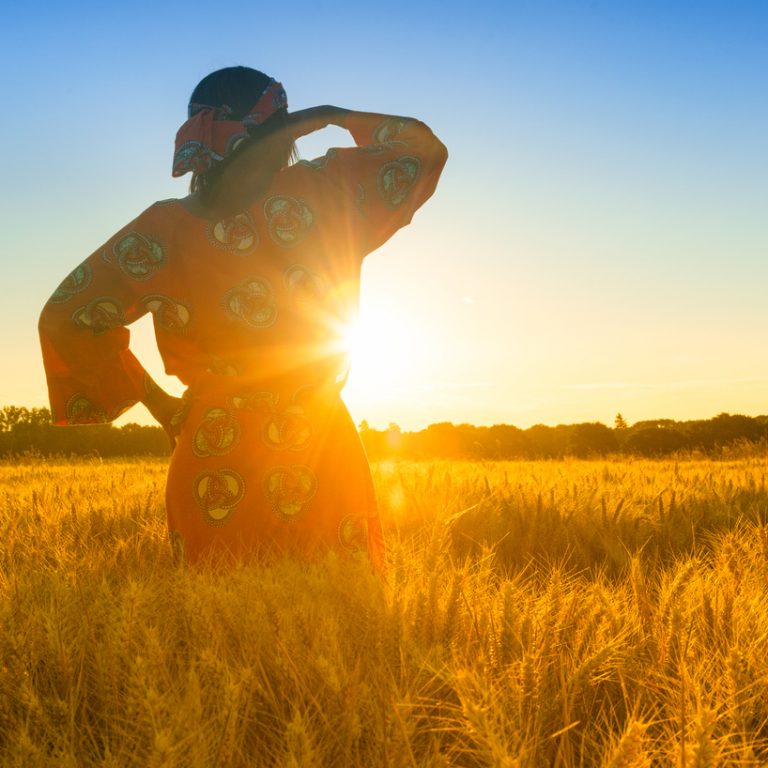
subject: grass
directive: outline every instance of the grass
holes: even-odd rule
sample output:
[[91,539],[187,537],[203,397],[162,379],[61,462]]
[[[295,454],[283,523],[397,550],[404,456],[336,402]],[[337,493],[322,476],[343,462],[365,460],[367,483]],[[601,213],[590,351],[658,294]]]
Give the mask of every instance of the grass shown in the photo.
[[391,560],[385,585],[362,563],[329,556],[321,563],[247,564],[224,573],[176,568],[167,547],[163,506],[163,461],[23,461],[0,468],[0,766],[39,766],[372,766],[676,766],[765,765],[768,761],[768,528],[767,457],[747,456],[730,460],[380,463],[374,467]]

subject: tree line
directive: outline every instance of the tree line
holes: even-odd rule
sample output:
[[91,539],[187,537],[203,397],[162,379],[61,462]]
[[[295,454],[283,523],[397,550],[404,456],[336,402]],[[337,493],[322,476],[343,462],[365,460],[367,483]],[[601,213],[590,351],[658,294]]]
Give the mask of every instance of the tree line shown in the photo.
[[404,432],[394,423],[386,430],[371,429],[364,421],[360,426],[360,433],[370,458],[378,459],[396,456],[411,458],[424,457],[498,459],[530,458],[595,457],[621,453],[642,456],[664,456],[687,451],[715,452],[736,443],[768,444],[768,416],[753,417],[723,413],[710,419],[680,422],[668,419],[640,421],[630,426],[619,413],[612,428],[598,422],[551,426],[538,424],[525,430],[511,425],[477,426],[468,424],[438,423],[416,432]]
[[0,409],[0,456],[17,455],[31,452],[46,455],[96,455],[104,457],[142,455],[152,455],[161,456],[169,454],[168,438],[161,427],[132,424],[116,427],[111,424],[105,424],[57,427],[52,424],[49,409],[7,406]]
[[[384,430],[372,429],[364,420],[359,426],[360,435],[370,459],[403,458],[464,458],[487,459],[594,457],[620,453],[643,456],[663,456],[686,451],[712,453],[735,443],[768,444],[768,416],[753,417],[722,413],[712,419],[680,422],[667,419],[643,421],[630,425],[618,413],[612,427],[598,422],[553,426],[537,425],[524,429],[510,425],[478,426],[446,422],[433,424],[420,431],[404,432],[394,423]],[[7,456],[33,452],[43,455],[98,455],[103,457],[141,455],[169,455],[168,440],[161,427],[132,424],[116,427],[110,424],[87,426],[56,427],[52,425],[49,409],[6,406],[0,410],[0,455]]]

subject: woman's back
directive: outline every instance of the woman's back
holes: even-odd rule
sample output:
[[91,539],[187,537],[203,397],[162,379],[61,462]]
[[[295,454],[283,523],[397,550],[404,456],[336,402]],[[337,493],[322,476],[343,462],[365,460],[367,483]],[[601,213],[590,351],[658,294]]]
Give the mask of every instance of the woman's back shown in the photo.
[[325,157],[283,168],[247,209],[221,217],[196,215],[189,199],[157,202],[112,238],[67,277],[46,306],[39,324],[54,419],[58,424],[91,423],[113,419],[155,386],[128,348],[127,324],[151,311],[165,369],[187,385],[183,409],[177,416],[178,441],[172,456],[167,492],[169,526],[173,538],[191,560],[218,550],[237,553],[268,548],[309,552],[337,545],[349,551],[366,550],[374,562],[381,563],[383,550],[370,473],[354,426],[339,396],[347,372],[342,333],[356,313],[361,259],[410,221],[414,211],[432,194],[447,153],[423,123],[380,115],[350,113],[346,122],[359,147],[331,150]]

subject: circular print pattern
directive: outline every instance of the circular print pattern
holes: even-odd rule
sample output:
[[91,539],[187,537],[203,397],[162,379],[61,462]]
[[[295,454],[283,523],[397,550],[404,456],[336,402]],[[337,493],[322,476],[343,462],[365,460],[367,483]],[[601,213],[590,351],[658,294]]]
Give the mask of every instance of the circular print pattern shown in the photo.
[[291,302],[300,306],[310,306],[315,305],[322,300],[327,291],[326,282],[321,276],[301,265],[293,265],[286,270],[284,278]]
[[232,403],[235,408],[240,410],[255,411],[264,410],[270,413],[275,408],[279,400],[279,396],[271,392],[257,392],[253,393],[236,395],[232,397]]
[[304,201],[295,198],[284,196],[275,196],[268,199],[265,204],[264,210],[268,225],[268,230],[272,239],[280,245],[287,247],[295,246],[307,235],[314,222],[313,213]]
[[84,424],[105,423],[107,420],[106,415],[103,410],[99,409],[94,403],[83,394],[77,393],[70,398],[66,405],[66,416],[68,424],[72,425],[79,424]]
[[265,425],[264,433],[265,441],[270,448],[277,450],[293,450],[297,451],[305,449],[310,443],[312,435],[312,426],[303,409],[300,405],[290,405],[282,411],[275,410],[269,417]]
[[295,519],[315,494],[317,490],[317,479],[309,467],[302,465],[293,465],[289,466],[276,466],[266,476],[265,490],[274,511],[285,519]]
[[[376,128],[373,133],[373,142],[379,144],[394,143],[396,138],[409,123],[411,121],[396,118],[392,118],[385,121]],[[402,144],[403,142],[396,142]]]
[[221,160],[223,157],[199,141],[193,140],[189,140],[182,145],[174,157],[174,168],[181,167],[189,168],[194,173],[203,173],[211,166],[212,162]]
[[242,477],[236,472],[230,469],[207,471],[199,475],[195,481],[193,490],[196,502],[200,508],[207,523],[216,527],[224,525],[234,512],[237,505],[243,498],[245,493],[245,483]]
[[230,362],[225,361],[215,356],[211,356],[209,359],[209,364],[207,368],[208,372],[223,376],[232,377],[240,375],[238,368]]
[[147,280],[165,263],[165,254],[162,245],[156,240],[147,237],[137,232],[129,232],[114,243],[112,251],[121,270],[133,279]]
[[365,552],[367,549],[368,536],[367,529],[367,521],[352,514],[348,514],[342,518],[338,528],[338,537],[340,542],[344,548],[351,553]]
[[206,411],[202,422],[195,431],[192,442],[192,450],[198,457],[217,456],[223,455],[230,451],[239,438],[239,425],[230,412],[222,408],[214,408]]
[[383,200],[393,207],[397,207],[405,200],[410,189],[418,178],[420,167],[419,161],[416,157],[405,156],[387,163],[380,169],[377,179],[377,187],[379,194]]
[[215,223],[209,224],[208,229],[209,238],[213,244],[239,255],[246,255],[251,253],[257,246],[259,242],[259,235],[252,217],[246,213],[239,213],[234,216],[223,219]]
[[84,290],[90,284],[92,277],[92,269],[86,262],[77,267],[64,279],[56,289],[48,301],[54,303],[64,303],[74,295]]
[[73,322],[80,328],[91,330],[95,334],[101,334],[113,328],[125,324],[125,318],[122,308],[116,299],[109,297],[100,297],[94,299],[84,306],[79,307],[72,315]]
[[265,280],[257,277],[252,277],[227,293],[224,301],[225,307],[229,313],[253,327],[261,328],[270,326],[275,320],[277,316],[277,309],[271,288]]
[[167,296],[159,294],[155,294],[142,297],[142,302],[148,311],[152,312],[158,327],[170,332],[179,332],[185,329],[189,323],[191,315],[189,308],[185,305]]

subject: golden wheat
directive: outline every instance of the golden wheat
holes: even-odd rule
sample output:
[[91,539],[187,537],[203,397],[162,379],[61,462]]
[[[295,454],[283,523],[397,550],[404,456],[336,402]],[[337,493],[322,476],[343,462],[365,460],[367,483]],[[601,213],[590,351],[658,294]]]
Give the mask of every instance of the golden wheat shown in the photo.
[[163,506],[165,464],[160,461],[45,461],[28,458],[0,468],[0,766],[142,766],[193,768],[209,766],[531,766],[762,765],[768,763],[768,591],[767,458],[748,456],[729,460],[380,463],[374,467],[391,559],[385,585],[364,564],[329,555],[320,563],[246,563],[224,572],[177,568],[167,546]]

